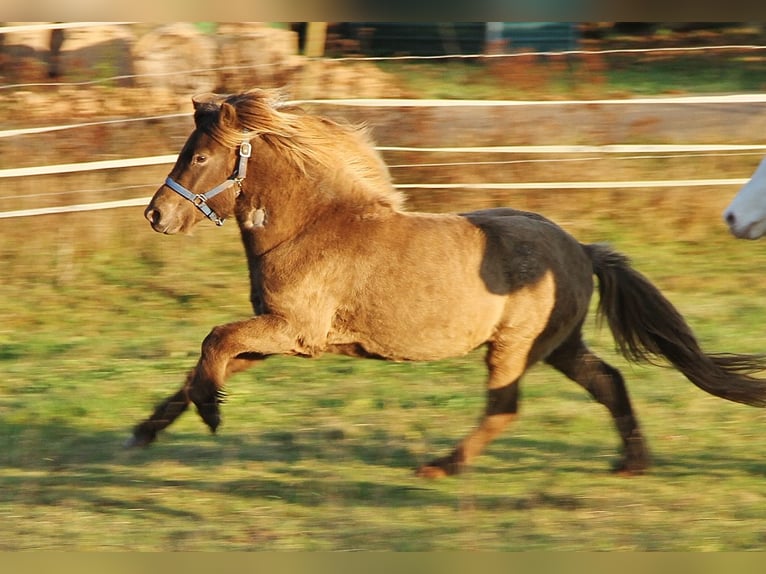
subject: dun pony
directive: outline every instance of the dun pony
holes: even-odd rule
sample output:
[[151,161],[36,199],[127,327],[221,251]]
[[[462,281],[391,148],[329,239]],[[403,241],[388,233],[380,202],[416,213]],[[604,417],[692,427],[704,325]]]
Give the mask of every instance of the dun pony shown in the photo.
[[420,476],[437,477],[457,473],[516,417],[522,376],[535,362],[544,361],[586,389],[611,414],[623,444],[617,470],[638,474],[649,466],[649,454],[621,374],[587,347],[581,335],[597,277],[600,308],[623,355],[634,361],[667,361],[704,391],[729,400],[756,406],[766,406],[766,381],[753,376],[765,366],[761,356],[704,353],[683,317],[658,289],[631,266],[627,258],[602,244],[584,245],[544,216],[505,207],[460,214],[408,213],[367,133],[284,105],[273,91],[254,90],[230,96],[210,94],[193,98],[196,126],[165,183],[156,192],[144,214],[155,231],[167,234],[186,232],[206,218],[220,224],[229,217],[237,220],[249,267],[253,316],[214,328],[202,343],[201,356],[178,391],[158,405],[150,417],[135,427],[130,445],[147,445],[192,403],[212,431],[219,427],[221,392],[228,377],[278,353],[313,358],[325,352],[398,361],[427,361],[463,355],[483,345],[486,349],[487,403],[478,426],[449,453],[418,468]]

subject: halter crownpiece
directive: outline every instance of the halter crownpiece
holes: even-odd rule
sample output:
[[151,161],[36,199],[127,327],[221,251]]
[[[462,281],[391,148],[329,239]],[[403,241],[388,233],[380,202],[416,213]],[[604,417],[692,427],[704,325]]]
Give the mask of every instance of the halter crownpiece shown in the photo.
[[252,147],[249,141],[245,140],[239,145],[239,159],[237,171],[225,181],[207,192],[202,194],[195,194],[177,182],[169,176],[165,179],[165,184],[177,193],[194,204],[204,215],[218,226],[223,225],[224,219],[220,217],[207,205],[207,201],[236,184],[239,188],[239,194],[242,190],[242,181],[245,179],[247,171],[247,163],[252,154]]

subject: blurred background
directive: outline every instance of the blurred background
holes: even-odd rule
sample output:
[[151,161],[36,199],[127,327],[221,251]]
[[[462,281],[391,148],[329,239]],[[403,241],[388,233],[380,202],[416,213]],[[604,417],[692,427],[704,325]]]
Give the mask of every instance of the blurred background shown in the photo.
[[[610,333],[591,330],[592,342],[626,376],[659,464],[657,472],[630,485],[606,473],[617,443],[607,415],[575,387],[543,368],[530,373],[521,423],[493,446],[466,477],[435,484],[413,480],[409,470],[447,448],[473,424],[484,403],[482,355],[428,365],[388,365],[330,357],[311,362],[280,358],[234,380],[220,436],[212,437],[190,413],[148,451],[123,451],[120,446],[134,423],[181,383],[210,327],[249,316],[247,271],[235,224],[199,226],[192,236],[164,237],[153,232],[141,214],[192,129],[191,96],[276,86],[311,112],[368,126],[411,210],[458,211],[505,205],[541,212],[585,242],[607,241],[631,259],[681,310],[711,351],[764,352],[764,245],[734,240],[721,220],[721,212],[759,164],[766,148],[766,41],[764,24],[756,22],[250,22],[246,23],[6,22],[0,28],[0,365],[0,521],[5,524],[0,549],[382,549],[387,550],[502,549],[758,550],[766,540],[764,414],[703,395],[672,371],[627,366],[613,354]],[[699,475],[718,484],[715,494],[700,487]]]

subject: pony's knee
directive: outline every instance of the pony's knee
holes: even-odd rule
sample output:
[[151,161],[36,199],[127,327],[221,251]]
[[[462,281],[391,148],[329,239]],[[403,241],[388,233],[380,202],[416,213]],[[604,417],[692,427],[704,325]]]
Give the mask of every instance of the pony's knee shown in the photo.
[[200,359],[190,378],[190,397],[194,403],[198,403],[194,399],[194,393],[200,393],[199,389],[216,388],[221,386],[224,382],[226,375],[229,356],[230,336],[226,326],[217,326],[212,329],[202,342]]
[[226,345],[227,335],[227,330],[225,326],[215,326],[203,340],[201,345],[201,349],[203,356],[209,356],[216,353]]

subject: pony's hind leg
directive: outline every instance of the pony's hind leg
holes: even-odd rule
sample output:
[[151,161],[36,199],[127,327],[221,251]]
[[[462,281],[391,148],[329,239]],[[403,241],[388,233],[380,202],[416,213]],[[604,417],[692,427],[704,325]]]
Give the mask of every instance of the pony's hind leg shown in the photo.
[[486,408],[477,428],[458,444],[456,448],[447,456],[434,460],[418,469],[417,475],[426,478],[437,478],[457,474],[517,417],[520,379],[527,366],[527,352],[512,353],[506,345],[490,345],[486,360],[490,371],[487,394]]
[[456,447],[449,455],[434,460],[418,469],[417,475],[424,478],[439,478],[460,473],[469,462],[483,451],[487,444],[493,440],[516,416],[518,400],[518,381],[497,389],[489,389],[488,394],[487,408],[477,428]]
[[546,362],[586,389],[595,399],[606,407],[612,416],[623,443],[623,457],[614,468],[615,472],[626,474],[641,474],[650,465],[650,457],[636,417],[633,410],[623,378],[619,371],[590,351],[581,339],[580,331],[546,358]]

